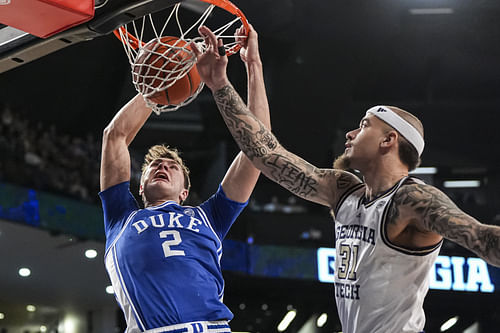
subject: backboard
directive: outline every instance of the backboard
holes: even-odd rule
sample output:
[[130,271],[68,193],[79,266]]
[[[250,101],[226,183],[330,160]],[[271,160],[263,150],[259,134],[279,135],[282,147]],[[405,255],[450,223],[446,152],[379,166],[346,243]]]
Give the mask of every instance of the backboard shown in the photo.
[[[6,25],[0,23],[0,74],[61,49],[80,42],[90,40],[110,33],[121,25],[128,23],[139,17],[162,10],[180,2],[193,3],[200,2],[197,0],[165,0],[160,1],[144,0],[97,0],[95,3],[95,15],[91,20],[75,27],[44,39]],[[196,4],[191,4],[192,7],[196,7]]]

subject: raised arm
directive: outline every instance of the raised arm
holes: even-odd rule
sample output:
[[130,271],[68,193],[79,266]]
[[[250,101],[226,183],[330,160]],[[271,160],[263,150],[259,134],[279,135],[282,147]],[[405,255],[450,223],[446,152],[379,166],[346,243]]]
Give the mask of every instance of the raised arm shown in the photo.
[[[231,85],[227,77],[225,66],[217,66],[207,60],[206,54],[202,54],[196,50],[198,60],[198,70],[206,85],[212,90],[216,103],[227,126],[240,148],[253,163],[259,169],[269,178],[302,198],[328,206],[334,207],[338,199],[344,191],[353,185],[360,182],[355,176],[347,172],[330,169],[319,169],[283,148],[268,128],[255,115],[250,112],[238,94]],[[255,109],[260,109],[264,106],[256,104]],[[262,81],[260,88],[265,89]],[[214,48],[214,45],[210,45],[209,50]],[[259,81],[259,76],[255,76]]]
[[240,97],[230,84],[214,92],[214,97],[226,124],[240,148],[254,164],[258,168],[269,178],[295,194],[305,199],[333,208],[345,190],[360,182],[355,176],[347,172],[339,170],[318,168],[296,155],[288,151],[281,145],[273,134],[253,115],[248,111]]
[[[271,128],[268,101],[264,83],[262,63],[259,52],[257,32],[252,28],[248,35],[248,39],[239,38],[239,42],[243,44],[240,52],[240,56],[246,67],[248,90],[247,105],[249,110],[256,118],[260,120],[267,129]],[[244,202],[248,200],[254,188],[260,174],[260,172],[241,151],[236,157],[227,172],[222,182],[222,186],[227,196],[233,200],[240,202]],[[243,27],[237,30],[237,35],[244,36],[245,32]]]
[[142,95],[138,94],[124,106],[115,116],[104,130],[103,134],[100,177],[100,187],[101,191],[119,183],[130,180],[130,171],[131,165],[128,147],[150,115],[152,110],[146,104]]
[[500,266],[500,227],[491,225],[482,224],[472,217],[460,210],[451,200],[448,196],[433,186],[421,184],[413,184],[402,187],[395,198],[395,203],[394,207],[397,207],[397,214],[401,216],[413,216],[420,227],[426,230],[434,232],[470,250],[492,265]]

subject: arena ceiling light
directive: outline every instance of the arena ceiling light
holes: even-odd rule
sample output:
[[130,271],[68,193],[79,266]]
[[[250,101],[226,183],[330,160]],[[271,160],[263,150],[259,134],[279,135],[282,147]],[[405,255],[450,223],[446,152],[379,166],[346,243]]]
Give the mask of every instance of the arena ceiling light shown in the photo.
[[281,332],[285,331],[296,316],[297,312],[296,310],[290,310],[284,317],[279,324],[277,328],[278,331]]
[[452,327],[458,322],[459,316],[456,316],[449,319],[441,325],[440,330],[441,332],[445,332],[446,331]]
[[28,268],[24,267],[19,269],[18,274],[22,277],[27,277],[31,275],[31,270]]
[[435,167],[419,167],[414,170],[408,173],[413,174],[421,174],[419,175],[426,174],[436,174],[437,172],[437,168]]
[[449,180],[443,182],[443,186],[446,188],[476,188],[480,187],[480,181],[478,180]]
[[92,249],[87,249],[85,252],[85,256],[90,259],[93,259],[97,257],[97,253],[98,254],[96,250]]
[[59,327],[58,331],[64,332],[67,333],[77,333],[78,323],[78,319],[73,315],[67,315],[64,319],[62,323],[59,324]]
[[413,15],[434,15],[453,14],[454,12],[455,11],[451,8],[409,8],[409,13]]
[[327,320],[328,317],[326,313],[322,313],[317,319],[316,323],[317,327],[322,327],[326,324]]

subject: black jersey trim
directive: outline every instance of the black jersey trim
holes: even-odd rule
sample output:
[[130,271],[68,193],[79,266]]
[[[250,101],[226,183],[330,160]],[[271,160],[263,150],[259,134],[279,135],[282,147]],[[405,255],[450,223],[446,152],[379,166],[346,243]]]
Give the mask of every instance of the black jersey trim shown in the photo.
[[[380,225],[380,232],[382,240],[386,246],[392,249],[405,254],[409,255],[420,256],[424,256],[429,254],[433,252],[441,246],[443,239],[434,245],[423,247],[417,249],[413,249],[400,246],[395,244],[390,241],[387,232],[387,219],[390,207],[393,202],[393,196],[388,202],[386,206],[382,215],[382,219]],[[397,187],[396,190],[400,188],[408,179],[410,184],[414,180],[410,178],[405,178]]]
[[366,196],[364,195],[363,195],[360,201],[360,205],[361,203],[367,208],[371,206],[375,203],[375,202],[388,196],[395,192],[401,185],[403,183],[409,178],[406,177],[401,179],[393,185],[393,186],[377,197],[369,201],[366,200]]
[[356,191],[365,186],[365,184],[363,183],[359,183],[346,190],[340,198],[335,207],[333,211],[333,213],[334,217],[335,217],[342,204],[347,198],[349,196]]

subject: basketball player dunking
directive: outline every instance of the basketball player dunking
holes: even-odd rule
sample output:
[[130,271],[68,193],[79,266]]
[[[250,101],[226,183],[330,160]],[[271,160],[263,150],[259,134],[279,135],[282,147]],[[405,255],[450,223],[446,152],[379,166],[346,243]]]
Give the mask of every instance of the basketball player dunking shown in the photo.
[[[358,127],[346,134],[345,152],[336,161],[333,169],[319,169],[283,148],[272,133],[249,111],[227,78],[226,70],[204,60],[204,55],[197,50],[198,68],[203,80],[212,91],[220,112],[233,136],[242,150],[256,166],[268,177],[302,198],[330,207],[335,218],[336,248],[335,279],[335,295],[343,332],[352,333],[422,332],[425,324],[423,301],[428,289],[428,278],[444,237],[455,242],[472,251],[492,265],[500,266],[500,227],[482,224],[462,211],[443,193],[434,187],[408,176],[409,171],[418,166],[424,147],[423,126],[415,116],[397,107],[377,106],[368,109]],[[345,170],[349,168],[357,169],[363,174],[364,182]]]
[[[246,204],[260,173],[242,153],[238,155],[228,170],[218,190],[214,195],[197,207],[181,206],[190,191],[189,172],[176,150],[160,145],[151,147],[145,158],[139,191],[145,207],[141,210],[130,192],[130,156],[128,147],[151,113],[141,95],[137,95],[120,110],[104,131],[101,167],[101,196],[105,222],[106,245],[105,264],[113,286],[117,300],[123,310],[127,325],[126,333],[145,332],[230,333],[228,322],[234,316],[223,303],[224,285],[220,264],[222,253],[222,241],[232,224]],[[241,50],[241,57],[246,64],[249,82],[249,109],[258,110],[254,115],[268,126],[270,122],[265,89],[262,83],[262,68],[257,45],[256,33],[250,35],[248,42]],[[223,67],[228,63],[223,49],[216,47],[206,52],[206,57]]]

